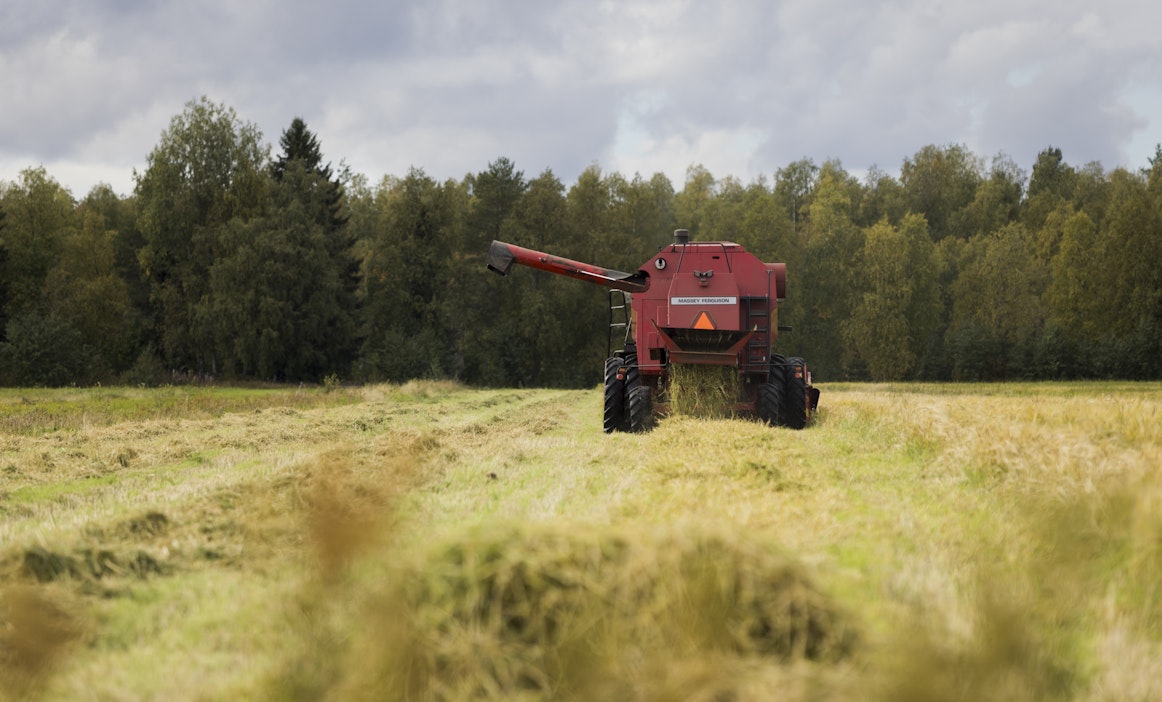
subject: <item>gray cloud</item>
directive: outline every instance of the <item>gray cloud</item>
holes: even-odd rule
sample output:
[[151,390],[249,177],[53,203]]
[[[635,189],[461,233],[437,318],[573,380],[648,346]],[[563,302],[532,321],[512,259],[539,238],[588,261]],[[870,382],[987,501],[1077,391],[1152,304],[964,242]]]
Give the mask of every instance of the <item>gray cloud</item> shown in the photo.
[[125,193],[170,119],[200,94],[234,108],[243,120],[257,124],[272,144],[296,115],[318,133],[327,157],[377,179],[417,165],[436,178],[458,178],[504,155],[531,176],[548,167],[569,183],[590,163],[628,174],[665,171],[680,188],[686,166],[700,162],[717,175],[750,180],[800,158],[839,158],[851,170],[877,165],[891,172],[925,144],[963,143],[985,158],[1004,151],[1026,168],[1048,144],[1062,148],[1069,163],[1141,167],[1162,135],[1162,69],[1154,35],[1162,10],[1133,0],[1109,0],[1097,9],[1084,2],[895,0],[873,4],[846,0],[742,0],[718,4],[661,0],[518,2],[451,0],[325,3],[213,0],[190,4],[165,0],[77,1],[70,3],[5,3],[0,22],[0,179],[15,179],[20,168],[41,163],[79,197],[100,180]]

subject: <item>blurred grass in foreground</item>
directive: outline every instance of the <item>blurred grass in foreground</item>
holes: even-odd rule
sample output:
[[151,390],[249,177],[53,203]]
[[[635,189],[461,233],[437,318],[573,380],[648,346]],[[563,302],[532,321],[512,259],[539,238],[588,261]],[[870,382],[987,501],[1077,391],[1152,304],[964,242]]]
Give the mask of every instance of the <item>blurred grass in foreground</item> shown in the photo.
[[[538,390],[472,390],[441,382],[343,390],[347,397],[310,403],[236,397],[233,408],[184,414],[180,403],[133,420],[159,399],[136,393],[114,422],[53,422],[0,430],[0,509],[5,537],[0,555],[0,691],[12,699],[591,699],[1146,700],[1162,698],[1162,385],[1065,384],[949,386],[826,386],[818,425],[800,433],[737,420],[670,417],[649,434],[604,436],[600,429],[600,393]],[[30,402],[46,405],[39,391],[23,391]]]

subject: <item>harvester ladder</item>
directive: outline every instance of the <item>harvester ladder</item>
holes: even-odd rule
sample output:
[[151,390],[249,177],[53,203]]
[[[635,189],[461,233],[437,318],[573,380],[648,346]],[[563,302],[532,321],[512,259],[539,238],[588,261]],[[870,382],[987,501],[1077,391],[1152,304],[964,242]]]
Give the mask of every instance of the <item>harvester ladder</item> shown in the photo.
[[[607,358],[612,356],[616,350],[618,355],[622,355],[629,340],[631,329],[631,294],[620,290],[610,289],[609,294],[609,329],[607,343]],[[618,336],[621,341],[614,342]],[[613,347],[618,344],[618,349]]]
[[747,369],[765,369],[768,363],[770,350],[770,297],[742,297],[740,301],[743,307],[743,320],[747,330],[756,329],[756,333],[747,344],[744,362]]

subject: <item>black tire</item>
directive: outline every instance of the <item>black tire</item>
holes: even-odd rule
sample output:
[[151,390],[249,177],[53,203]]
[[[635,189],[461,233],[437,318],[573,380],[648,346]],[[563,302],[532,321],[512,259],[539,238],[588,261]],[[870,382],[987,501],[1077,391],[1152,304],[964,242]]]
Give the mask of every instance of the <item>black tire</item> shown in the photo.
[[652,423],[652,405],[648,388],[642,385],[637,364],[637,354],[632,352],[627,354],[624,360],[626,371],[624,378],[624,404],[626,420],[626,430],[636,433],[640,433],[648,430]]
[[641,433],[649,430],[653,424],[652,403],[649,388],[643,385],[639,385],[628,392],[626,399],[626,411],[630,432]]
[[780,356],[773,356],[770,366],[768,381],[756,389],[756,414],[759,419],[772,426],[782,426],[784,383],[784,368],[785,360]]
[[624,431],[626,419],[625,414],[625,382],[617,377],[620,370],[625,360],[617,356],[606,359],[604,374],[604,406],[603,429],[606,434],[615,431]]
[[785,369],[782,421],[783,425],[796,430],[802,429],[806,426],[809,416],[810,397],[807,386],[807,370],[805,361],[801,358],[792,357],[787,359]]

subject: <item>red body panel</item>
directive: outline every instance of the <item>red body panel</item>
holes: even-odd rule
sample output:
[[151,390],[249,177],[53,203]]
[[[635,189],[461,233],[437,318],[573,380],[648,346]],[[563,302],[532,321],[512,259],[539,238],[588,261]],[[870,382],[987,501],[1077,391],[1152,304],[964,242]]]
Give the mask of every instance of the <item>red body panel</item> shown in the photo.
[[730,242],[698,242],[666,246],[640,269],[650,274],[651,284],[645,292],[634,294],[632,304],[637,317],[634,336],[637,347],[640,372],[645,376],[662,374],[669,361],[733,365],[744,372],[766,373],[771,346],[777,334],[777,303],[786,293],[785,265],[764,263],[738,245]]
[[646,381],[656,385],[671,362],[736,366],[741,374],[767,377],[772,345],[777,335],[777,304],[786,294],[785,264],[763,262],[734,242],[676,242],[665,247],[632,274],[566,259],[494,240],[488,256],[488,267],[506,275],[513,262],[632,293],[633,335],[640,373]]
[[818,397],[803,359],[778,357],[771,351],[778,332],[777,305],[786,296],[786,270],[783,263],[765,263],[732,242],[689,242],[688,231],[676,229],[674,243],[662,248],[635,272],[628,273],[570,260],[493,240],[487,259],[488,268],[506,276],[514,262],[626,292],[631,314],[616,320],[614,315],[626,312],[626,306],[610,297],[610,336],[612,349],[615,330],[629,329],[624,346],[605,360],[603,431],[642,431],[649,417],[668,413],[670,369],[673,365],[699,364],[724,366],[737,371],[738,389],[734,412],[754,414],[773,424],[802,429],[817,406]]

